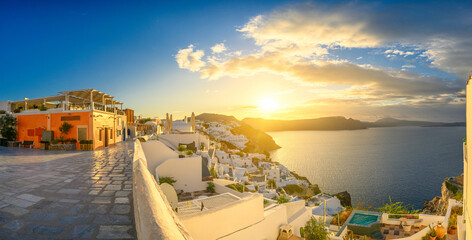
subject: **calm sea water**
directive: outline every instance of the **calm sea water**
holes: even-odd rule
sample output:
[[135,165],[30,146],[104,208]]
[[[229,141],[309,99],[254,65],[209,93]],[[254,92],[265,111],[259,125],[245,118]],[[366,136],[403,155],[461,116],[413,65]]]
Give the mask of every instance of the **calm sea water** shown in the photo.
[[442,127],[434,128],[412,127],[394,127],[390,128],[375,128],[363,130],[339,131],[300,131],[268,132],[282,148],[271,152],[272,159],[282,164],[320,186],[325,192],[334,193],[348,190],[351,195],[353,205],[363,202],[368,205],[379,206],[391,196],[393,201],[400,201],[413,205],[417,208],[422,208],[424,202],[440,195],[441,184],[446,177],[457,176],[463,172],[462,147],[462,139],[465,135],[465,127]]

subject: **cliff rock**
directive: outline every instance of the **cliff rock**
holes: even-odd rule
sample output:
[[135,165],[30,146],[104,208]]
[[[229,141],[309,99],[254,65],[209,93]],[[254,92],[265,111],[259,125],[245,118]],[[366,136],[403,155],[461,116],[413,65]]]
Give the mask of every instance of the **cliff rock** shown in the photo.
[[351,202],[351,198],[350,194],[346,191],[338,193],[332,195],[336,197],[340,200],[342,206],[346,207],[350,207],[352,206]]
[[455,178],[446,179],[442,184],[441,191],[441,195],[434,198],[430,201],[425,201],[422,212],[426,214],[445,215],[448,207],[448,200],[456,195],[456,191],[462,191],[462,181],[463,177],[462,175]]

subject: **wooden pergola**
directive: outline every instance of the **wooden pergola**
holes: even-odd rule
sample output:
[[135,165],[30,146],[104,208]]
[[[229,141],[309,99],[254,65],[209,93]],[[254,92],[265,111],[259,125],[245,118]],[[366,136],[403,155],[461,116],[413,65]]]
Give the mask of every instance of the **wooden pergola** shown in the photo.
[[24,110],[32,109],[31,105],[32,106],[36,106],[38,108],[43,105],[47,108],[62,108],[65,110],[70,110],[77,106],[83,109],[93,109],[107,111],[114,110],[117,105],[121,105],[121,111],[123,107],[123,103],[115,100],[113,96],[94,89],[85,89],[81,90],[75,90],[58,92],[62,95],[57,95],[45,97],[31,99],[25,98],[24,100],[16,101],[12,102],[12,109],[16,109],[22,106]]

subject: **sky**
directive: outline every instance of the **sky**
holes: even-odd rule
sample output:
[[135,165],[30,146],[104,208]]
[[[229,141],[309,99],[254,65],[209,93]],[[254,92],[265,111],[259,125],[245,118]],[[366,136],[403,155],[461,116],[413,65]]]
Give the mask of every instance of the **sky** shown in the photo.
[[257,117],[276,119],[296,119],[338,116],[373,121],[385,117],[418,120],[447,121],[465,121],[465,85],[472,68],[472,4],[450,1],[321,1],[43,1],[1,1],[0,6],[0,75],[1,89],[0,100],[18,100],[53,95],[60,91],[93,88],[110,94],[143,117],[164,117],[167,112],[177,118],[207,112],[233,115],[238,118]]

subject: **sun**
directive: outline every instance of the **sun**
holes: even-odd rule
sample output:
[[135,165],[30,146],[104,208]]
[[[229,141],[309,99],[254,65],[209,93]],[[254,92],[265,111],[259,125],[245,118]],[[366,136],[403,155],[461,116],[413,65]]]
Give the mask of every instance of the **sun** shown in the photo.
[[272,112],[278,109],[279,108],[279,104],[278,103],[275,99],[271,98],[263,98],[258,101],[258,107],[261,111],[268,112]]

